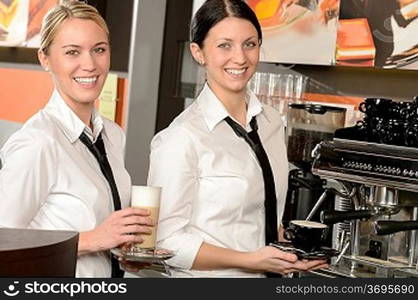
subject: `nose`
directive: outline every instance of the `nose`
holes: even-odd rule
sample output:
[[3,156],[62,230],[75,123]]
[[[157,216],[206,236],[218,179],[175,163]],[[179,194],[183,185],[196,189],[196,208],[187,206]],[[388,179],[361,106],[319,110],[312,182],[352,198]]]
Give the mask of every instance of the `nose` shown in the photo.
[[233,54],[233,59],[234,63],[241,65],[245,64],[247,60],[246,54],[244,49],[241,47],[235,47]]
[[80,64],[81,64],[81,68],[86,71],[94,71],[96,68],[96,62],[94,57],[91,53],[87,52],[85,52],[83,56],[82,54],[82,58]]

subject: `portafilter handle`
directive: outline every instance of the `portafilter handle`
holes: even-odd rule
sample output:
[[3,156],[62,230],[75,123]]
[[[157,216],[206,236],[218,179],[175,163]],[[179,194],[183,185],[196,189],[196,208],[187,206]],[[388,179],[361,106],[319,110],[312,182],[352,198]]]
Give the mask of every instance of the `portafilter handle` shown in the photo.
[[322,211],[320,215],[320,219],[322,223],[330,225],[348,220],[361,219],[365,219],[369,218],[375,214],[375,212],[371,210],[352,210],[350,211]]
[[418,230],[418,221],[391,221],[387,220],[389,221],[377,221],[375,224],[375,230],[377,235],[386,235],[402,231],[414,230]]

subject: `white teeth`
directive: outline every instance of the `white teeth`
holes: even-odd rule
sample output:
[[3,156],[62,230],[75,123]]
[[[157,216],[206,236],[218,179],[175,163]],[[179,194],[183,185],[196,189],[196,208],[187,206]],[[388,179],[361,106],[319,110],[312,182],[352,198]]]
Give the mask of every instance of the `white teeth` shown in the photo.
[[246,70],[245,68],[243,69],[226,69],[226,71],[230,74],[235,75],[239,75],[243,74]]
[[76,82],[83,84],[88,84],[96,82],[97,78],[98,77],[78,77],[74,78]]

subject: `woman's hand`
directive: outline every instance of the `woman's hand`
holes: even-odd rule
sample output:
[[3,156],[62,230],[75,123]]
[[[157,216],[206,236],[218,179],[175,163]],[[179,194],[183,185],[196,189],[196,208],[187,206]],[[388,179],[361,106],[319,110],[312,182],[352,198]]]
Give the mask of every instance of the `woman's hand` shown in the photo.
[[132,273],[136,273],[145,268],[151,266],[151,264],[149,263],[138,262],[128,261],[127,260],[120,257],[117,258],[121,266],[122,270]]
[[249,260],[250,264],[248,267],[249,269],[261,272],[267,272],[285,274],[296,272],[310,271],[315,269],[324,268],[328,266],[326,260],[299,260],[295,254],[285,252],[270,246],[266,246],[254,252],[249,253],[250,258]]
[[78,251],[79,256],[87,253],[107,250],[129,242],[139,243],[143,242],[141,234],[151,234],[151,228],[154,224],[153,220],[149,217],[150,213],[148,210],[130,207],[112,213],[105,221],[93,230],[91,231],[80,233],[80,237]]

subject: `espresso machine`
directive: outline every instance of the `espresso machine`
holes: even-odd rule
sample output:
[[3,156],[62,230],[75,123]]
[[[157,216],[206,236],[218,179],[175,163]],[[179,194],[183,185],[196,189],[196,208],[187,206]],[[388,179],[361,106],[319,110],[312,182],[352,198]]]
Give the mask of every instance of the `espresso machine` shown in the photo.
[[[418,277],[417,253],[418,205],[418,148],[410,146],[404,137],[390,140],[391,143],[382,143],[389,137],[381,135],[388,126],[384,119],[381,127],[372,125],[370,114],[354,127],[337,130],[332,141],[325,141],[318,144],[313,153],[312,173],[324,179],[333,180],[339,188],[327,191],[336,195],[334,210],[321,210],[321,221],[333,227],[332,247],[341,253],[332,259],[329,268],[313,272],[319,276],[334,277]],[[407,128],[412,126],[410,122],[398,119],[398,123]],[[402,130],[390,132],[391,137],[401,134]],[[386,105],[385,111],[392,109]],[[413,109],[418,113],[417,106]],[[317,204],[323,200],[322,196]],[[365,128],[365,123],[370,124]]]
[[[344,126],[346,109],[327,105],[322,105],[304,102],[305,103],[292,103],[288,105],[287,120],[287,150],[288,160],[291,165],[288,181],[288,191],[285,209],[283,219],[283,224],[286,228],[289,220],[301,219],[305,219],[315,204],[316,200],[323,194],[327,181],[315,175],[311,171],[312,163],[313,159],[311,153],[315,146],[322,141],[332,140],[335,130]],[[315,214],[311,219],[316,221],[319,220],[319,214]],[[324,201],[325,205],[329,205],[332,201]]]

